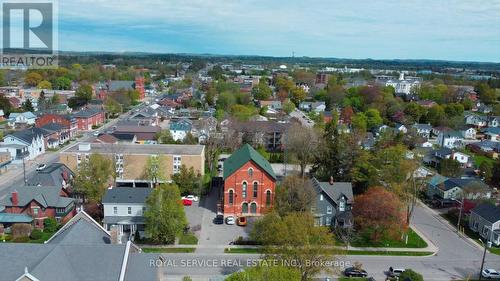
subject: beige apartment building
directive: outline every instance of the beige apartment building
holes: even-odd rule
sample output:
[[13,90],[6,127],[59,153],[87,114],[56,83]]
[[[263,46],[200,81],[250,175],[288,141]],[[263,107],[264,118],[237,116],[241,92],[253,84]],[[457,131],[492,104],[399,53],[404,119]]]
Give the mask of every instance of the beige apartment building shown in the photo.
[[152,157],[158,157],[160,165],[161,173],[165,176],[167,181],[171,181],[171,176],[179,171],[183,164],[188,168],[192,168],[197,172],[204,176],[205,166],[204,145],[175,145],[153,144],[120,144],[98,143],[81,143],[76,144],[61,152],[59,161],[67,166],[76,172],[81,162],[88,158],[92,154],[100,154],[108,157],[114,162],[116,170],[117,177],[116,181],[118,186],[143,186],[151,184],[151,180],[145,176],[148,160]]

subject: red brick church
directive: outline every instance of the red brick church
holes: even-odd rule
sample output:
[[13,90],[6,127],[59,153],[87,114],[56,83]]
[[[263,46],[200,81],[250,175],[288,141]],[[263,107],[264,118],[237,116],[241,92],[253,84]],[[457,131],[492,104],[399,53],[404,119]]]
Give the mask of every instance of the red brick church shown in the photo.
[[272,207],[276,183],[277,179],[271,165],[267,160],[248,144],[245,144],[224,161],[224,168],[223,175],[224,183],[223,210],[224,216],[258,216],[262,215]]

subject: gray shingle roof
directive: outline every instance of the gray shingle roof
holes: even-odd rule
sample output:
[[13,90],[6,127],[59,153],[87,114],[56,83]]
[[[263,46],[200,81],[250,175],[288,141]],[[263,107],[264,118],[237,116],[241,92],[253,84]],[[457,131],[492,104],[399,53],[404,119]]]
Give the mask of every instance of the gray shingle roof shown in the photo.
[[31,129],[27,129],[19,131],[14,132],[10,134],[9,135],[21,140],[29,144],[31,144],[36,137],[40,136],[44,136],[46,132],[44,130],[37,128],[29,128]]
[[494,223],[500,220],[500,207],[497,207],[491,204],[485,203],[484,203],[477,206],[470,211],[473,212],[477,214],[486,220],[491,223]]
[[125,90],[134,89],[135,82],[134,81],[118,80],[113,80],[109,82],[109,91],[117,91],[123,89]]
[[329,196],[331,200],[338,204],[339,200],[341,196],[345,196],[349,202],[353,202],[354,198],[352,190],[352,183],[348,182],[334,182],[333,185],[328,182],[319,182],[316,178],[312,178],[312,183],[316,188],[321,190]]
[[[16,189],[18,196],[18,206],[25,206],[33,200],[37,201],[39,204],[45,208],[49,207],[58,208],[64,208],[70,205],[74,201],[72,198],[62,197],[58,194],[62,188],[53,186],[23,186]],[[0,203],[5,206],[12,206],[11,194]]]
[[64,179],[67,183],[72,175],[74,177],[74,173],[65,165],[61,163],[53,163],[41,171],[39,171],[32,177],[28,179],[26,185],[31,186],[54,186],[62,188],[62,183]]
[[148,188],[134,188],[123,187],[119,188],[107,189],[102,201],[103,204],[110,203],[145,203],[146,199],[150,194],[152,189]]
[[80,118],[88,118],[98,114],[102,112],[102,110],[93,108],[88,108],[90,109],[85,109],[80,111],[73,114],[73,117]]

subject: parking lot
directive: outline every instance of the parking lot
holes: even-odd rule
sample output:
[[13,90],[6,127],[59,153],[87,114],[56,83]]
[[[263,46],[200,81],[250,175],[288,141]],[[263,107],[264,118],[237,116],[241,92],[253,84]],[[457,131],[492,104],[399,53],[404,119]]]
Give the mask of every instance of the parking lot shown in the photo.
[[[247,226],[245,227],[234,225],[221,224],[221,225],[214,224],[213,220],[216,215],[217,198],[218,198],[215,188],[209,195],[204,197],[198,202],[193,202],[193,206],[185,206],[186,215],[190,226],[199,239],[199,245],[208,246],[215,246],[228,245],[233,241],[239,237],[247,238],[252,227],[252,220],[250,219]],[[199,250],[204,250],[201,246]]]

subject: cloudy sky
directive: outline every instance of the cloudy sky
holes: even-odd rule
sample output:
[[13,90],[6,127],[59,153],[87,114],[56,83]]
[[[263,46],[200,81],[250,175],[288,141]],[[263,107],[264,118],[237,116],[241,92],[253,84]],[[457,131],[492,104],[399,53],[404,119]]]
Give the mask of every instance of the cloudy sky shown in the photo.
[[289,56],[294,52],[296,56],[390,59],[394,58],[411,59],[435,59],[500,62],[500,0],[385,0],[381,1],[363,0],[188,0],[181,1],[163,0],[59,0],[59,49],[75,51],[136,51],[170,53],[198,53]]

